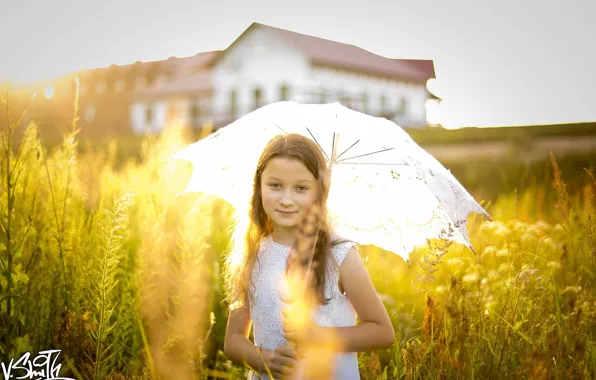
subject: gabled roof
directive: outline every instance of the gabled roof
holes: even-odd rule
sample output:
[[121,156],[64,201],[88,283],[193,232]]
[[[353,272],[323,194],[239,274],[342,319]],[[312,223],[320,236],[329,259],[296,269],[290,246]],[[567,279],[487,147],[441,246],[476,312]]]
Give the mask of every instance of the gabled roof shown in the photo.
[[150,97],[172,94],[190,94],[211,90],[211,70],[233,45],[239,43],[247,33],[255,28],[261,28],[275,33],[284,39],[288,44],[302,53],[315,65],[321,65],[389,77],[411,82],[425,84],[428,79],[436,77],[432,60],[399,59],[385,58],[355,46],[293,32],[253,22],[226,50],[200,53],[193,57],[181,58],[171,58],[167,60],[141,64],[159,64],[161,68],[176,74],[168,83],[155,84],[149,88],[138,91],[137,95]]
[[202,52],[190,57],[173,57],[163,60],[142,62],[140,61],[131,64],[119,65],[111,65],[107,67],[86,70],[82,70],[79,74],[83,76],[93,75],[96,76],[102,76],[109,73],[113,73],[117,72],[122,75],[134,71],[138,73],[143,73],[157,67],[157,71],[161,73],[169,73],[175,76],[192,74],[197,72],[217,58],[223,51],[210,51],[208,52]]
[[[392,59],[380,56],[358,47],[351,45],[337,42],[294,32],[258,23],[253,23],[232,43],[230,47],[242,39],[251,29],[258,28],[268,30],[278,35],[303,54],[315,65],[323,65],[392,77],[403,80],[424,83],[430,78],[435,78],[433,60]],[[215,64],[217,59],[211,62]]]

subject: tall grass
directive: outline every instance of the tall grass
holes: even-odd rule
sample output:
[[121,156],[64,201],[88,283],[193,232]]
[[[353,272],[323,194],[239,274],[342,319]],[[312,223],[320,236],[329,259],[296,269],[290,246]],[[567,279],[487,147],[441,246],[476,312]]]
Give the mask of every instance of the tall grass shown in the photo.
[[[118,172],[115,168],[117,150],[92,151],[84,155],[79,154],[75,113],[72,132],[65,135],[62,144],[51,151],[46,151],[42,131],[34,124],[25,125],[20,142],[15,138],[19,120],[12,121],[2,136],[0,203],[0,253],[2,265],[0,307],[0,358],[4,364],[28,351],[34,358],[37,352],[52,348],[62,350],[59,361],[64,364],[60,375],[83,379],[158,378],[200,378],[210,370],[201,364],[218,358],[213,345],[212,285],[218,271],[216,266],[207,266],[217,252],[211,245],[212,241],[220,245],[219,231],[213,231],[209,220],[217,204],[207,197],[175,198],[185,183],[188,167],[163,164],[163,158],[182,147],[183,130],[174,128],[169,135],[144,140],[142,167],[131,160]],[[4,111],[9,109],[7,99],[3,96]]]
[[[159,136],[145,137],[139,157],[122,160],[115,139],[104,149],[91,146],[81,153],[75,121],[61,144],[52,150],[45,149],[43,132],[33,124],[21,127],[18,113],[5,130],[0,161],[0,356],[3,364],[27,352],[33,353],[52,348],[61,350],[62,375],[83,379],[158,379],[241,378],[247,369],[232,365],[221,353],[227,317],[226,305],[222,303],[221,254],[228,242],[227,226],[232,209],[222,201],[198,193],[177,199],[176,194],[185,187],[192,169],[189,163],[175,161],[163,164],[164,159],[193,140],[176,125]],[[437,239],[411,253],[409,265],[395,255],[367,245],[359,249],[393,322],[397,336],[393,348],[359,355],[361,375],[366,379],[468,379],[535,378],[554,379],[593,378],[596,370],[596,348],[594,342],[596,327],[596,224],[594,220],[596,185],[593,166],[572,173],[573,163],[562,157],[550,156],[539,166],[500,169],[507,181],[521,174],[522,182],[507,182],[517,190],[492,192],[482,185],[486,172],[473,165],[460,169],[463,184],[482,199],[493,219],[492,223],[470,215],[468,229],[477,254],[460,245]],[[14,131],[23,127],[22,138],[16,142]]]

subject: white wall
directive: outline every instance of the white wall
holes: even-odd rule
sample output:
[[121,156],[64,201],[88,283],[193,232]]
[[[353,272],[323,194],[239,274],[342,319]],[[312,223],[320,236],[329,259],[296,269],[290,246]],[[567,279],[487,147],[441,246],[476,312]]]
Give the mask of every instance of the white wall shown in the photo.
[[212,106],[215,119],[228,117],[230,113],[230,94],[233,88],[237,90],[238,115],[240,116],[252,111],[254,102],[254,88],[261,87],[265,104],[280,100],[280,87],[285,83],[289,88],[289,100],[301,100],[299,95],[303,90],[299,85],[307,84],[310,77],[310,63],[301,53],[287,45],[286,41],[274,33],[257,27],[249,31],[236,45],[232,46],[214,69],[213,76],[214,96]]
[[376,115],[381,114],[381,96],[386,96],[386,111],[392,111],[400,108],[402,98],[406,99],[406,114],[402,117],[397,117],[394,121],[403,126],[414,125],[421,125],[426,123],[426,113],[425,104],[428,94],[424,85],[420,84],[410,84],[401,82],[396,79],[386,79],[371,75],[353,73],[334,69],[315,67],[313,71],[313,78],[318,84],[318,89],[327,93],[327,102],[338,101],[341,95],[361,99],[365,93],[367,96],[366,113]]

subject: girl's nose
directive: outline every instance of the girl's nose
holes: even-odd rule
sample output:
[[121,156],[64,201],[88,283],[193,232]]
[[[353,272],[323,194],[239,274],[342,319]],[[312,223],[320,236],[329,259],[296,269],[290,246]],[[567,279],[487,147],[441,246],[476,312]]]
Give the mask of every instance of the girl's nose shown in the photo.
[[280,199],[280,204],[284,206],[290,206],[293,204],[293,200],[290,192],[288,191],[284,191],[281,198]]

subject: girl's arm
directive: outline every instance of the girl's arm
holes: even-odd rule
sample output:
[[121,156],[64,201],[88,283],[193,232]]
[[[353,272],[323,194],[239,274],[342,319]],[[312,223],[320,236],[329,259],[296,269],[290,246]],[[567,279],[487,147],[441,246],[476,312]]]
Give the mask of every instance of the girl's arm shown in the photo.
[[360,324],[350,327],[329,328],[335,339],[339,339],[340,347],[347,352],[363,352],[378,349],[390,348],[394,344],[395,333],[389,316],[374,286],[366,268],[356,248],[352,247],[342,262],[340,269],[340,282],[342,287],[360,319]]
[[231,311],[230,312],[224,342],[224,353],[234,364],[241,365],[247,364],[252,368],[258,372],[264,372],[264,364],[259,350],[248,338],[252,322],[249,308],[247,305]]

